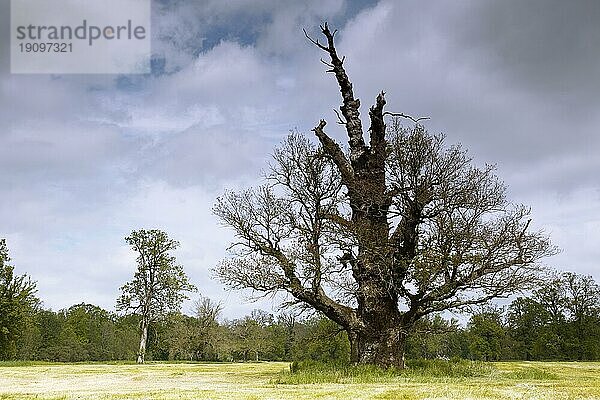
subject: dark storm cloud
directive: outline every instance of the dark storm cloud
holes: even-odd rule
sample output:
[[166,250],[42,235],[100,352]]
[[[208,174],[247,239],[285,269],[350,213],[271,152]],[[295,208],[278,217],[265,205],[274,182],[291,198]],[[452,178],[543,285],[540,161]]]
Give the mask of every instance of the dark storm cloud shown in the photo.
[[[600,1],[495,1],[491,2],[476,2],[466,12],[454,38],[458,47],[474,68],[486,71],[489,77],[499,82],[508,95],[503,104],[494,110],[497,116],[491,125],[503,127],[491,141],[496,148],[504,149],[506,160],[512,159],[523,167],[531,160],[540,162],[540,168],[547,168],[549,175],[541,179],[558,188],[566,188],[598,182],[594,176],[598,166],[593,149],[600,148],[600,136],[596,134],[600,125],[597,111],[600,107],[600,23]],[[491,94],[486,92],[478,94],[481,99]],[[551,172],[551,164],[561,168]],[[573,163],[572,158],[580,159]],[[514,146],[511,153],[509,145]]]
[[569,190],[594,183],[594,149],[600,148],[599,124],[600,92],[598,74],[600,70],[600,52],[593,50],[600,34],[597,2],[559,2],[555,3],[535,2],[476,1],[466,2],[404,2],[382,1],[375,10],[365,10],[341,32],[340,51],[348,56],[346,65],[355,83],[355,88],[365,106],[373,101],[378,90],[385,89],[388,94],[388,108],[413,114],[430,116],[427,126],[431,131],[447,133],[449,142],[462,142],[480,162],[498,163],[504,174],[529,175],[537,171],[545,175],[534,180],[533,185],[550,190]]
[[476,2],[466,16],[471,22],[459,33],[459,37],[464,46],[469,47],[482,66],[506,77],[507,82],[517,85],[561,106],[572,107],[572,111],[576,116],[582,111],[584,119],[589,108],[597,109],[600,90],[600,27],[600,2],[593,0],[565,1],[557,0],[534,0],[528,1],[509,0],[505,1]]
[[[558,190],[599,183],[595,176],[599,166],[594,149],[600,148],[600,138],[597,134],[600,124],[597,111],[600,107],[600,36],[600,2],[587,0],[568,2],[558,0],[544,1],[510,1],[476,2],[465,16],[464,29],[458,31],[458,44],[464,47],[473,64],[488,72],[491,77],[497,78],[512,95],[519,106],[502,110],[511,114],[504,114],[521,138],[531,138],[512,142],[514,146],[522,142],[522,148],[515,150],[523,156],[518,160],[523,168],[528,158],[538,162],[541,170],[546,172],[541,180]],[[510,150],[508,146],[499,144],[504,150]]]

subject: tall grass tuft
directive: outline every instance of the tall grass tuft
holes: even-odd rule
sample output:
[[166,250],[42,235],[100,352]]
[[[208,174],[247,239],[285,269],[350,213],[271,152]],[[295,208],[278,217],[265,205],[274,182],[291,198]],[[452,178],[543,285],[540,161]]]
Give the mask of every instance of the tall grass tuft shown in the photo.
[[492,364],[479,361],[474,361],[456,358],[449,360],[436,359],[430,360],[426,359],[410,360],[407,363],[407,369],[403,371],[406,375],[429,377],[467,378],[489,376],[497,370]]
[[521,380],[525,381],[530,380],[538,380],[542,381],[549,380],[556,380],[560,379],[559,375],[538,368],[528,367],[530,368],[518,369],[513,371],[507,372],[502,374],[502,377],[506,379]]
[[497,370],[490,364],[460,359],[462,360],[409,360],[405,369],[401,370],[394,368],[385,369],[371,365],[365,365],[329,364],[311,361],[294,362],[290,366],[290,370],[281,372],[278,377],[271,381],[277,384],[302,384],[325,383],[383,383],[402,380],[426,380],[444,378],[465,378],[489,376]]

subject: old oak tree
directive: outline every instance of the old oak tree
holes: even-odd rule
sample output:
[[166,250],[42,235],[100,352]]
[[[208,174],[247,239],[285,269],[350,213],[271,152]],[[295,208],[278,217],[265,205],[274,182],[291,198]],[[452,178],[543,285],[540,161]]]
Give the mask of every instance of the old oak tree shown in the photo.
[[[337,118],[349,137],[347,152],[325,132],[326,122],[322,119],[313,130],[320,144],[315,145],[303,135],[292,133],[275,153],[264,186],[239,192],[228,192],[218,199],[213,211],[223,223],[234,230],[237,240],[231,247],[232,257],[223,260],[215,270],[220,279],[232,288],[248,288],[261,293],[287,292],[294,298],[293,302],[319,311],[345,329],[351,342],[352,362],[404,367],[404,341],[418,320],[432,313],[479,304],[530,286],[540,271],[539,259],[556,252],[543,233],[530,231],[529,208],[507,202],[504,184],[496,177],[492,166],[476,167],[461,146],[445,146],[443,136],[428,134],[418,120],[406,115],[384,111],[385,102],[384,91],[379,94],[369,112],[368,144],[365,137],[360,116],[360,105],[334,44],[335,33],[326,24],[320,27],[326,43],[307,37],[329,56],[327,64],[337,80],[343,101]],[[401,126],[399,118],[410,118],[415,125],[408,129]],[[392,118],[388,127],[384,120],[387,115]]]

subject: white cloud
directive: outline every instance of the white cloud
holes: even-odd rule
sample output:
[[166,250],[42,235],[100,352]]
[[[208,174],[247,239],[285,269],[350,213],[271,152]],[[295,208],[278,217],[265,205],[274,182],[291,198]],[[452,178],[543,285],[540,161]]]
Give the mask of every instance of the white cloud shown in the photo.
[[554,244],[561,248],[561,253],[548,260],[548,264],[562,270],[571,271],[594,276],[595,280],[600,282],[600,273],[598,269],[598,259],[600,259],[600,249],[597,244],[600,237],[600,191],[595,188],[586,187],[573,190],[566,193],[556,194],[545,192],[537,192],[522,198],[534,206],[533,215],[535,219],[536,226],[542,229],[549,234]]

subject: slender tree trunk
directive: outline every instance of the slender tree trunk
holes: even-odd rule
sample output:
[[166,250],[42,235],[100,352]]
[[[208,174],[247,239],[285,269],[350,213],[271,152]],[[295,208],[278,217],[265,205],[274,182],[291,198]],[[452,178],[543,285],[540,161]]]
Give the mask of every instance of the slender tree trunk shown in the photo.
[[355,331],[349,330],[347,330],[348,337],[350,344],[350,362],[355,365],[359,363],[360,360],[358,346],[358,335]]
[[141,332],[140,345],[137,358],[137,363],[142,365],[145,361],[145,355],[147,342],[148,330],[148,322],[146,318],[142,318],[141,325]]

